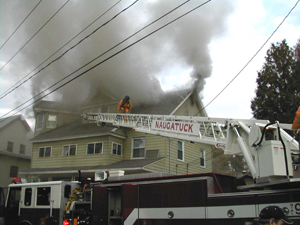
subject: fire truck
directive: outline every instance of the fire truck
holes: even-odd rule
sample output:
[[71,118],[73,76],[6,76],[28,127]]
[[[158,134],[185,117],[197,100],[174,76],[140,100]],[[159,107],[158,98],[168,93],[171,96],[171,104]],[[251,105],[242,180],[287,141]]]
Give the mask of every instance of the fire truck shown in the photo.
[[244,120],[201,117],[118,114],[103,113],[95,114],[83,114],[83,118],[100,126],[111,126],[125,128],[140,132],[208,144],[224,150],[224,154],[235,155],[243,155],[247,163],[253,182],[249,184],[233,177],[213,173],[181,175],[175,175],[163,173],[156,173],[116,176],[111,176],[105,171],[97,171],[93,183],[85,183],[79,174],[79,182],[58,181],[10,185],[6,205],[5,224],[34,225],[58,224],[68,225],[83,224],[102,225],[128,225],[201,224],[213,225],[217,224],[232,225],[239,224],[250,225],[258,216],[261,209],[269,205],[278,205],[295,224],[300,224],[300,179],[296,175],[296,169],[299,162],[299,143],[284,130],[282,125],[277,122],[271,122],[264,120]]

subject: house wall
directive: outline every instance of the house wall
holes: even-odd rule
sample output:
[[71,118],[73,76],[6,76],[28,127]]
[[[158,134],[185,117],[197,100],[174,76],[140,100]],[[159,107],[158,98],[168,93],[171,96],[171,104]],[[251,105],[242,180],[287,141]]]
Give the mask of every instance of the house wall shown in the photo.
[[[22,170],[30,168],[32,149],[32,145],[30,140],[33,136],[33,132],[21,119],[17,118],[10,123],[0,129],[0,172],[1,170],[0,177],[0,186],[3,186],[7,191],[7,186],[10,184],[13,177],[10,176],[10,171],[12,165],[18,168],[18,172],[22,171]],[[12,152],[8,152],[7,149],[8,141],[13,142],[13,148]],[[20,154],[20,144],[25,145],[25,154]]]
[[11,166],[17,166],[18,168],[18,172],[22,171],[22,170],[30,168],[31,159],[24,159],[11,156],[1,155],[0,156],[0,166],[1,170],[0,181],[0,186],[4,187],[5,191],[7,191],[8,185],[11,184],[11,180],[15,177],[10,176],[10,170]]
[[[102,137],[92,137],[88,138],[74,139],[59,141],[36,143],[33,144],[33,149],[32,168],[58,168],[62,167],[85,166],[90,166],[105,165],[122,160],[124,156],[116,156],[111,154],[112,146],[112,142],[119,143],[123,145],[123,139],[118,138],[114,137],[104,136]],[[97,142],[103,142],[103,154],[87,154],[87,143],[95,143]],[[63,145],[77,145],[77,150],[76,155],[63,156]],[[52,153],[50,157],[39,157],[39,147],[52,147]]]
[[[43,128],[39,130],[38,128],[37,130],[37,121],[36,122],[35,125],[35,136],[46,132],[70,123],[78,119],[81,119],[81,116],[79,115],[68,113],[49,112],[39,111],[41,112],[36,112],[36,120],[37,120],[37,115],[42,114],[44,115],[43,120]],[[48,122],[49,115],[55,115],[57,116],[57,120],[56,127],[54,128],[47,128],[47,120]]]
[[204,116],[198,103],[197,102],[197,101],[193,104],[191,95],[176,111],[173,115],[188,116]]
[[124,159],[128,159],[126,160],[132,159],[132,139],[135,138],[141,137],[145,137],[146,142],[145,143],[145,150],[153,150],[157,149],[159,150],[159,154],[158,157],[166,157],[166,144],[167,138],[155,135],[132,131],[127,131],[126,134],[127,137],[125,141],[124,142],[125,150],[124,155]]
[[12,153],[16,154],[20,154],[20,145],[22,144],[26,146],[25,149],[25,154],[23,155],[30,156],[31,158],[32,150],[32,145],[30,141],[30,140],[33,136],[32,130],[28,128],[30,127],[25,126],[23,122],[19,119],[16,119],[0,130],[0,151],[7,151],[8,141],[13,142],[13,149]]

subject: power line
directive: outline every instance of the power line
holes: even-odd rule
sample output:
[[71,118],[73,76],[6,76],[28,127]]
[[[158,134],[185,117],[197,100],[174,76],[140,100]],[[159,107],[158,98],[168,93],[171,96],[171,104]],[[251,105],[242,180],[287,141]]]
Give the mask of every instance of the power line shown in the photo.
[[0,69],[0,71],[16,56],[32,39],[40,32],[43,28],[44,27],[48,24],[48,22],[54,18],[55,15],[56,17],[56,14],[71,0],[67,0],[67,1],[52,17],[37,31],[23,46],[8,60]]
[[[185,16],[199,8],[205,5],[211,1],[212,0],[209,0],[199,5],[187,12],[169,22],[155,30],[141,38],[129,45],[110,56],[100,62],[83,72],[73,78],[56,88],[52,90],[52,91],[37,99],[35,101],[28,105],[24,107],[18,111],[13,114],[14,115],[21,111],[25,109],[44,98],[45,97],[51,94],[57,90],[70,83],[90,71],[109,60],[119,54],[126,50],[145,39],[157,32],[161,30],[171,24]],[[23,103],[14,109],[2,116],[0,118],[2,118],[8,114],[19,108],[31,100],[31,99],[24,103]]]
[[194,116],[198,115],[201,112],[211,104],[216,98],[220,96],[223,91],[239,76],[243,71],[251,62],[258,54],[267,43],[277,31],[279,28],[290,14],[294,9],[296,7],[300,0],[298,0],[294,6],[291,9],[281,22],[277,27],[272,33],[258,50],[251,58],[246,64],[234,77],[217,95],[203,108],[197,113]]
[[38,3],[32,10],[25,18],[21,23],[9,37],[2,45],[0,48],[0,50],[1,50],[3,46],[7,43],[14,34],[26,20],[37,7],[41,2],[43,0],[40,0]]
[[130,8],[139,1],[137,0],[136,1],[132,3],[132,4],[125,8],[114,16],[109,20],[107,21],[92,32],[67,50],[65,52],[42,68],[19,85],[7,93],[3,96],[0,97],[0,99],[1,99],[19,87],[24,83],[31,79],[43,70],[47,68],[49,66],[56,61],[60,59],[72,49],[74,48],[81,43],[86,39],[88,38],[95,33],[101,28],[103,27],[112,21],[121,14]]
[[0,99],[4,98],[7,95],[25,83],[34,76],[36,75],[41,71],[39,71],[31,76],[30,78],[26,80],[21,83],[21,81],[25,79],[27,77],[34,71],[58,52],[64,47],[68,44],[78,36],[82,33],[93,24],[102,17],[119,3],[122,1],[120,0],[118,2],[111,7],[96,19],[81,31],[66,43],[51,55],[36,67],[19,81],[12,86],[4,92],[1,94]]
[[181,7],[185,4],[191,0],[187,0],[187,1],[181,4],[170,11],[157,19],[153,21],[139,30],[122,41],[106,51],[95,58],[89,62],[79,68],[70,74],[66,76],[49,87],[43,91],[39,93],[30,99],[23,103],[19,106],[13,110],[4,115],[4,116],[8,114],[22,106],[32,100],[36,98],[40,95],[51,89],[51,88],[55,86],[59,83],[66,79],[80,70],[96,60],[97,59],[109,52],[126,41],[140,32],[156,22],[168,15],[174,11]]

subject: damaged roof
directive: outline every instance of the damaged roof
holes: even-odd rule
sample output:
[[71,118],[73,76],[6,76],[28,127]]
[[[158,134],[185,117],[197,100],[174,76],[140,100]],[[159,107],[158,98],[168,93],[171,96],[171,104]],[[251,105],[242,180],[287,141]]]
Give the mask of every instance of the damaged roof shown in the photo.
[[[93,123],[82,123],[81,118],[79,120],[58,128],[52,130],[41,134],[33,138],[31,141],[36,142],[64,140],[72,138],[79,138],[97,136],[109,135],[113,135],[113,127],[100,127]],[[168,92],[161,96],[158,102],[146,104],[133,105],[132,114],[142,114],[165,115],[171,115],[183,102],[191,93],[190,89]],[[46,101],[47,102],[42,102],[35,107],[41,107],[45,110],[45,107],[50,107],[57,106],[61,103],[53,103],[53,105]]]
[[133,105],[131,113],[134,114],[143,114],[164,115],[169,115],[191,94],[190,90],[182,90],[178,91],[167,92],[163,95],[161,95],[158,101],[153,103],[147,104],[143,104]]

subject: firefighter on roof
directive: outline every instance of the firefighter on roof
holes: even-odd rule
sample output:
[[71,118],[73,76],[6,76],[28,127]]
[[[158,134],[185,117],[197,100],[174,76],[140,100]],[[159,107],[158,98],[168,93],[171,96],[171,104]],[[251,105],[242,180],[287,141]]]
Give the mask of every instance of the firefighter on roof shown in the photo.
[[129,96],[125,96],[123,100],[121,100],[118,107],[118,111],[121,113],[129,113],[131,112],[132,104],[130,100],[130,97]]

